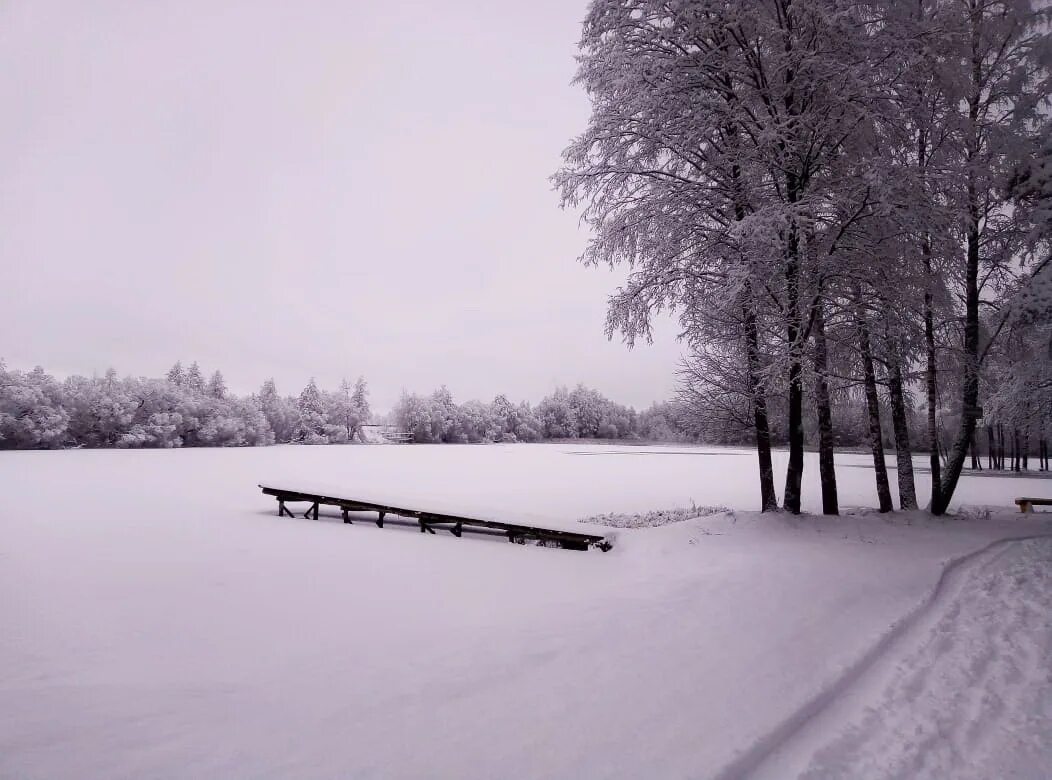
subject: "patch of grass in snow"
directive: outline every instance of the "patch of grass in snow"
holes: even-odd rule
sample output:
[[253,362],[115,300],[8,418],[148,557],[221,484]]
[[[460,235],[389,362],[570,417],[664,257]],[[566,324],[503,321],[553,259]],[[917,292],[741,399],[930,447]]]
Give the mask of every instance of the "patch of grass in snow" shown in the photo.
[[580,522],[619,528],[637,528],[661,526],[694,518],[729,512],[729,508],[721,506],[700,507],[692,503],[691,508],[676,508],[664,510],[656,510],[640,513],[611,513],[601,514],[581,519]]
[[956,518],[968,521],[989,521],[998,511],[1005,512],[1006,510],[996,507],[978,505],[978,506],[969,505],[960,507],[956,513]]

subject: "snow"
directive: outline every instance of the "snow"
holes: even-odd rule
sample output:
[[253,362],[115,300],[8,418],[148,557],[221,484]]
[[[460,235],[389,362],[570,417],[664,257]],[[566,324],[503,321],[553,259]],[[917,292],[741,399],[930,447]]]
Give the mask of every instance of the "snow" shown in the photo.
[[1052,537],[993,543],[946,572],[928,608],[906,623],[886,651],[874,657],[874,662],[781,752],[775,752],[755,776],[759,778],[797,776],[811,780],[849,776],[982,779],[994,777],[1039,778],[1047,776],[1052,755]]
[[[998,541],[1052,533],[1048,514],[1014,514],[1014,496],[1050,493],[1047,479],[962,478],[962,500],[996,508],[951,519],[878,515],[858,508],[840,519],[754,514],[755,466],[751,452],[705,448],[614,448],[583,445],[277,447],[229,450],[0,452],[0,623],[0,776],[26,778],[254,777],[727,777],[788,767],[812,777],[841,777],[843,766],[866,766],[866,776],[969,776],[957,767],[1026,769],[1052,759],[1047,729],[1049,576],[1047,543]],[[341,524],[337,512],[313,521],[277,517],[275,505],[256,485],[268,473],[289,482],[364,486],[383,494],[403,490],[446,500],[474,513],[525,516],[560,523],[610,512],[631,513],[685,505],[727,505],[735,511],[653,528],[624,528],[610,553],[531,548],[483,538]],[[837,460],[844,506],[873,504],[872,473],[859,455]],[[819,503],[815,462],[808,460],[804,507]]]

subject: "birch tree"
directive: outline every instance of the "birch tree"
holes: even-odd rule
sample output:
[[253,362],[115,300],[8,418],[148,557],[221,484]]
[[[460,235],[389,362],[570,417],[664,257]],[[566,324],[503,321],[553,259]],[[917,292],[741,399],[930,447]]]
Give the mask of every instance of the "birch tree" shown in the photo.
[[[675,309],[688,326],[706,309],[740,307],[744,344],[758,343],[760,310],[780,323],[780,356],[787,391],[789,456],[783,504],[790,511],[799,512],[803,462],[804,357],[819,303],[823,274],[843,227],[836,220],[856,210],[828,207],[845,181],[837,165],[847,144],[855,144],[865,128],[868,94],[865,30],[851,5],[827,0],[773,0],[769,2],[667,2],[595,0],[585,22],[579,79],[593,99],[589,128],[566,150],[566,166],[555,176],[565,204],[580,207],[594,234],[583,261],[630,267],[629,282],[610,299],[607,333],[621,332],[629,340],[650,335],[650,318],[660,310]],[[761,480],[767,479],[760,412],[763,382],[749,381],[755,405]],[[745,370],[756,378],[761,367],[751,362]],[[774,494],[765,483],[761,495]]]

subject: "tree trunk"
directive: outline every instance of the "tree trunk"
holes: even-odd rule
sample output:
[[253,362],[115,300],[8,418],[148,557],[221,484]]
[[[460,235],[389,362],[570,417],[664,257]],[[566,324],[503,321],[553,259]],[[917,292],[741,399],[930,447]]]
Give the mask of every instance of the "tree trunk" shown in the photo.
[[[745,329],[748,379],[752,403],[759,473],[761,500],[761,512],[775,511],[778,507],[774,483],[769,422],[765,388],[760,375],[760,358],[759,339],[755,306],[751,284],[747,280],[744,288],[743,319]],[[745,218],[746,211],[741,185],[742,171],[736,162],[732,167],[732,177],[734,185],[734,206],[736,220],[740,222]],[[737,128],[733,123],[727,129],[732,146],[736,146]]]
[[901,509],[906,510],[917,509],[917,502],[907,415],[903,392],[903,386],[900,357],[897,348],[893,346],[889,353],[889,394],[895,440],[899,499]]
[[981,198],[977,181],[976,160],[980,151],[979,123],[978,119],[982,95],[982,59],[978,51],[980,32],[977,26],[981,17],[975,16],[972,20],[972,52],[971,93],[968,97],[967,178],[967,214],[966,259],[964,279],[965,301],[963,360],[964,373],[961,389],[961,420],[959,429],[948,459],[941,483],[939,501],[933,504],[931,511],[936,515],[945,514],[958,482],[967,452],[967,447],[978,418],[979,378],[979,276],[981,233]]
[[857,320],[860,352],[863,366],[865,389],[869,420],[869,438],[872,451],[880,513],[893,511],[893,505],[884,454],[881,431],[878,396],[870,343],[869,329],[863,314],[859,312]]
[[971,470],[982,470],[982,467],[977,444],[977,433],[973,432],[972,438],[970,443],[971,463]]
[[1000,472],[1005,469],[1004,460],[1005,449],[1004,444],[1004,437],[1003,424],[998,422],[997,427],[997,468]]
[[[787,330],[789,357],[788,380],[788,433],[789,455],[783,503],[784,509],[799,515],[801,504],[802,477],[804,466],[804,439],[802,405],[803,399],[799,307],[799,244],[795,224],[789,231],[786,271],[787,293],[786,297],[787,305],[786,310],[788,323]],[[795,201],[795,186],[793,197]]]
[[749,383],[752,400],[757,453],[758,458],[761,500],[761,513],[778,509],[773,476],[769,423],[765,389],[759,375],[759,343],[756,317],[752,306],[751,289],[746,289],[746,301],[743,305]]
[[929,451],[929,460],[931,476],[931,489],[930,508],[941,504],[941,467],[938,438],[936,410],[937,406],[937,366],[934,333],[934,297],[933,292],[934,278],[931,257],[931,249],[929,241],[926,236],[923,247],[923,254],[926,279],[926,288],[924,296],[924,319],[926,362],[925,378],[927,401],[927,428]]
[[829,515],[839,515],[836,477],[834,463],[834,440],[829,389],[827,380],[828,360],[823,301],[819,300],[816,305],[814,324],[815,349],[814,364],[816,375],[815,398],[819,429],[819,466],[821,482],[823,513]]
[[993,427],[987,424],[986,428],[988,444],[988,469],[993,470],[995,467],[995,444]]
[[964,351],[964,376],[961,400],[962,417],[959,431],[949,455],[940,486],[939,501],[932,506],[932,513],[938,516],[945,513],[957,485],[967,452],[967,447],[976,424],[979,389],[978,354],[979,319],[978,276],[978,230],[969,231],[969,256],[967,278]]

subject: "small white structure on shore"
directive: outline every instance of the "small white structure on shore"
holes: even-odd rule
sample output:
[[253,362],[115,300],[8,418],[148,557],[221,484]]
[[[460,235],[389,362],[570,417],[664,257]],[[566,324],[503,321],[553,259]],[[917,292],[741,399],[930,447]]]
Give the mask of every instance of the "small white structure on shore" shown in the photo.
[[374,444],[409,443],[412,439],[412,434],[394,425],[384,424],[362,424],[359,429],[359,435],[363,443]]

